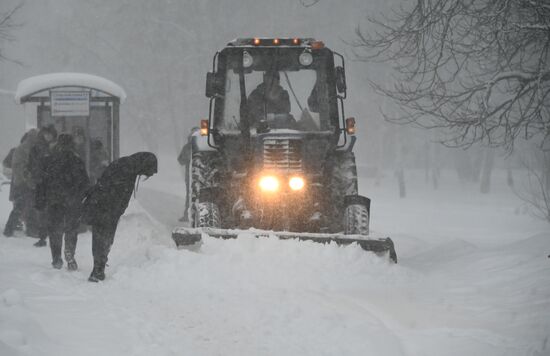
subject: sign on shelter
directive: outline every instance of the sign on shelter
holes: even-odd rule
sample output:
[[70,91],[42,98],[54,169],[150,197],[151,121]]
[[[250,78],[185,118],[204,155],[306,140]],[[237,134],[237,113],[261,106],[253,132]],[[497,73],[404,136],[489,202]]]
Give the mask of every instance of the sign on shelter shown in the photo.
[[90,116],[90,95],[89,91],[51,91],[51,115],[55,117],[62,116]]

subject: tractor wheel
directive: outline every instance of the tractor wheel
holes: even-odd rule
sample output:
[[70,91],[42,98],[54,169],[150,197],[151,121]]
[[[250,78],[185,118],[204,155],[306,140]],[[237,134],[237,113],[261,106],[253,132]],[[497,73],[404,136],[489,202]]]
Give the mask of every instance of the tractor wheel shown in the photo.
[[344,233],[348,235],[354,234],[363,235],[369,235],[370,202],[370,200],[362,196],[356,195],[354,196],[346,196],[345,200],[344,221]]
[[353,152],[343,152],[343,153],[336,155],[333,161],[332,178],[333,192],[338,194],[341,200],[346,196],[354,195],[358,194],[357,169],[355,160],[355,156]]
[[212,227],[217,228],[221,227],[221,221],[219,209],[216,203],[210,202],[200,202],[196,204],[195,219],[194,221],[197,227]]
[[202,190],[209,188],[217,187],[219,183],[220,162],[219,155],[215,152],[202,152],[193,152],[191,165],[190,180],[191,188],[190,186],[189,206],[191,207],[189,220],[192,221],[194,226],[198,228],[199,214],[199,195]]
[[337,154],[329,161],[330,173],[330,180],[328,185],[330,190],[329,200],[326,202],[327,216],[332,218],[328,222],[330,231],[335,232],[340,232],[345,230],[344,217],[344,213],[346,206],[344,200],[346,196],[358,195],[357,170],[355,160],[354,152],[343,152]]

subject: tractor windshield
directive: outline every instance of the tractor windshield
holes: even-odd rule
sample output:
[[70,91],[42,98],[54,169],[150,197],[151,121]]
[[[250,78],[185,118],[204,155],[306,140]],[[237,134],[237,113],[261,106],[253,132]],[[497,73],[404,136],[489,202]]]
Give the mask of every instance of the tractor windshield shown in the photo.
[[287,129],[305,131],[324,131],[333,129],[329,116],[330,109],[326,70],[327,66],[322,57],[309,54],[309,58],[300,60],[300,54],[304,53],[303,49],[298,50],[292,49],[273,48],[267,49],[253,48],[240,53],[236,52],[233,56],[229,54],[225,71],[225,94],[223,99],[222,111],[218,117],[216,128],[221,131],[240,131],[242,124],[243,116],[247,115],[250,124],[250,128],[259,132],[264,132],[276,129]]

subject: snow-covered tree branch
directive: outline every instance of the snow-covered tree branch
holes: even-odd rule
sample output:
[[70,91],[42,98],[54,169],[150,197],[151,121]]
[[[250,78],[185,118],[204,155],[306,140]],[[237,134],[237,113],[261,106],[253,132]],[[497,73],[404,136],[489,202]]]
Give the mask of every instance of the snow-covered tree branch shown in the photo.
[[426,128],[444,128],[449,134],[444,143],[453,146],[468,146],[478,141],[493,146],[502,146],[511,151],[517,138],[530,139],[536,137],[543,142],[550,139],[550,7],[545,0],[417,0],[414,4],[406,5],[385,18],[368,18],[378,31],[368,33],[359,27],[356,32],[355,51],[359,59],[369,62],[380,62],[394,66],[392,82],[373,81],[374,88],[380,93],[393,99],[400,108],[399,115],[386,115],[389,120],[399,123],[413,123]]
[[20,63],[18,61],[11,59],[4,54],[5,43],[15,41],[15,38],[13,34],[14,29],[20,25],[15,22],[15,14],[20,10],[24,3],[19,4],[11,9],[4,11],[0,8],[0,61],[11,61],[16,63]]

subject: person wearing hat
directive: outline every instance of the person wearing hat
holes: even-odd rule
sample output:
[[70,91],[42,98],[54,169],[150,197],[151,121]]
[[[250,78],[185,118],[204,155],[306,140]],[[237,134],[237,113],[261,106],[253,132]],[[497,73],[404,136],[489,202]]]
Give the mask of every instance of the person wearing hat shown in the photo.
[[81,202],[89,185],[89,181],[84,162],[77,153],[73,138],[70,134],[60,134],[50,156],[47,159],[47,166],[41,177],[41,181],[38,185],[37,197],[42,197],[37,203],[37,208],[45,213],[52,257],[52,266],[59,270],[63,265],[61,254],[64,236],[65,247],[64,254],[68,270],[73,271],[78,268],[75,258],[75,254],[80,218],[80,212]]

